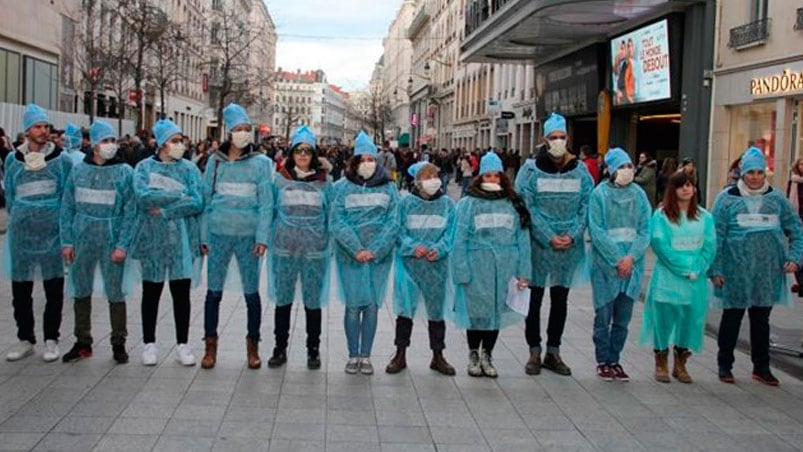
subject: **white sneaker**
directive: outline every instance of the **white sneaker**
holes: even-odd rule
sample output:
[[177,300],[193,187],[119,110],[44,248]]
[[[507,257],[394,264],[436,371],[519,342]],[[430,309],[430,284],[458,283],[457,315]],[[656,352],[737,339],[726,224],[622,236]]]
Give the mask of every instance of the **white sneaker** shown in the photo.
[[360,369],[360,373],[364,374],[365,375],[371,375],[374,373],[374,369],[369,358],[367,357],[362,357],[364,358],[360,358],[360,362],[359,365]]
[[20,341],[12,347],[6,357],[7,361],[15,361],[20,360],[34,353],[34,345],[27,341]]
[[60,354],[58,346],[58,342],[55,340],[45,340],[45,351],[42,356],[43,360],[46,362],[52,362],[58,360]]
[[157,347],[155,343],[145,343],[142,354],[142,361],[143,365],[148,366],[156,366],[158,359],[158,352]]
[[178,344],[176,350],[176,359],[184,366],[194,366],[196,363],[196,358],[193,353],[192,348],[187,344]]
[[349,358],[345,367],[345,372],[348,374],[357,374],[360,368],[360,362],[359,358],[353,357],[355,358]]

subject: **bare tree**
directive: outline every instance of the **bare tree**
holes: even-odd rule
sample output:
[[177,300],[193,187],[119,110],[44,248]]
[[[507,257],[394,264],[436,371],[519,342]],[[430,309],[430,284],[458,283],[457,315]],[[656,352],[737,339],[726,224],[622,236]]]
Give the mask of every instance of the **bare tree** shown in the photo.
[[89,93],[89,98],[90,107],[88,112],[91,123],[97,114],[97,94],[103,85],[109,62],[106,57],[101,34],[104,30],[104,25],[102,20],[103,10],[100,0],[82,0],[79,9],[70,13],[74,18],[81,18],[76,24],[71,42],[62,43],[63,51],[69,52],[78,76],[74,89],[79,92]]
[[151,82],[158,92],[160,101],[160,118],[166,118],[166,96],[176,84],[186,81],[189,73],[190,54],[193,50],[192,43],[201,38],[202,34],[198,36],[181,31],[184,26],[165,17],[163,27],[165,31],[161,39],[154,43],[149,61],[146,67],[147,78]]

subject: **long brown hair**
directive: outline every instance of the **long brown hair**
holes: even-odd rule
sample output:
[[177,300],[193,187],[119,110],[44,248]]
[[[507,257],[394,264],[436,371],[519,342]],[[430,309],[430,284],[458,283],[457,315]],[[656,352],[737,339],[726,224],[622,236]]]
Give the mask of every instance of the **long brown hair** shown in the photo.
[[[667,183],[662,207],[665,215],[671,223],[679,224],[681,215],[677,194],[676,190],[684,186],[688,183],[695,187],[695,181],[693,176],[682,169],[671,175]],[[686,214],[688,221],[697,220],[698,214],[698,197],[696,193],[690,200]]]
[[[510,180],[504,172],[500,172],[500,184],[502,190],[497,199],[505,198],[509,200],[518,214],[520,220],[520,224],[523,229],[529,229],[531,226],[531,219],[530,214],[522,198],[516,193]],[[475,177],[472,181],[467,191],[468,196],[475,196],[484,197],[488,194],[481,187],[483,177],[481,175]]]

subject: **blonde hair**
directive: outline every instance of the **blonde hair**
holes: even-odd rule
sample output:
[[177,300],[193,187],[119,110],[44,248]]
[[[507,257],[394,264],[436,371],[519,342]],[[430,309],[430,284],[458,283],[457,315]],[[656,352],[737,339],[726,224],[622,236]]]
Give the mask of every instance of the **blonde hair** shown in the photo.
[[415,179],[417,181],[419,181],[433,177],[438,177],[439,173],[439,168],[433,164],[429,163],[422,167],[417,173]]

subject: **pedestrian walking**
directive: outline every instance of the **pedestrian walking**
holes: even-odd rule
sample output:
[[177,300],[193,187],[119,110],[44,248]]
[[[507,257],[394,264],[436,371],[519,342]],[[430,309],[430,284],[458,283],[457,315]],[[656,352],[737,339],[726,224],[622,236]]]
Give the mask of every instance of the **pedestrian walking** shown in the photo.
[[139,261],[142,269],[142,297],[141,308],[143,339],[142,364],[153,367],[158,361],[158,350],[156,340],[156,327],[160,299],[166,280],[169,284],[172,299],[176,339],[176,360],[184,366],[195,366],[196,359],[188,342],[188,335],[191,309],[190,294],[193,278],[198,282],[200,266],[199,233],[195,216],[203,210],[200,172],[195,164],[183,158],[185,151],[181,129],[169,119],[157,121],[152,130],[157,142],[158,150],[154,156],[140,162],[135,169],[134,186],[138,208],[138,220],[137,233],[132,251],[132,258]]
[[716,257],[709,272],[715,287],[717,306],[723,308],[718,337],[718,363],[720,380],[726,383],[736,382],[732,372],[734,351],[739,335],[739,330],[745,311],[749,313],[751,357],[753,365],[752,378],[767,385],[776,386],[780,383],[771,372],[769,351],[770,335],[769,319],[773,306],[790,304],[790,296],[785,273],[796,273],[803,253],[803,236],[800,218],[783,194],[769,185],[766,176],[766,160],[762,150],[750,146],[741,159],[741,177],[735,186],[727,189],[718,195],[713,210],[718,240]]
[[410,345],[413,321],[417,311],[422,312],[428,321],[429,342],[433,355],[429,368],[445,375],[455,375],[455,369],[444,358],[446,324],[444,315],[451,310],[453,299],[453,286],[449,276],[450,256],[453,246],[455,222],[455,204],[446,194],[439,175],[439,168],[429,163],[419,163],[410,167],[408,172],[415,180],[411,193],[402,198],[399,209],[400,231],[395,259],[394,311],[396,315],[395,344],[397,348],[395,355],[386,368],[386,373],[395,374],[406,368],[406,350]]
[[634,303],[639,296],[644,269],[644,257],[649,244],[649,231],[651,212],[651,205],[646,194],[634,181],[634,167],[628,154],[620,148],[613,148],[606,153],[605,160],[611,175],[608,180],[599,184],[592,193],[589,206],[588,225],[592,246],[591,266],[593,301],[595,312],[593,336],[598,377],[605,381],[615,380],[625,382],[630,379],[620,362],[620,357],[626,341]]
[[293,301],[300,296],[305,310],[307,341],[307,367],[312,370],[321,368],[320,349],[322,309],[329,301],[330,240],[328,215],[331,198],[331,182],[318,157],[315,134],[306,126],[302,126],[293,133],[290,154],[275,179],[274,192],[275,206],[274,219],[270,245],[270,280],[268,286],[272,299],[275,303],[275,344],[272,356],[267,363],[272,369],[286,364]]
[[6,357],[8,361],[16,361],[33,354],[36,340],[33,306],[33,289],[35,280],[41,280],[45,294],[45,306],[43,318],[45,349],[42,358],[47,362],[56,361],[60,355],[58,345],[62,317],[64,277],[59,230],[59,210],[63,193],[72,168],[72,161],[61,149],[48,140],[49,120],[45,111],[35,104],[28,104],[23,117],[23,125],[28,140],[6,156],[4,183],[9,219],[8,230],[4,246],[3,275],[11,280],[12,303],[19,342],[12,347]]
[[485,376],[495,378],[499,375],[492,359],[493,351],[501,329],[521,320],[521,316],[511,309],[506,303],[509,287],[513,280],[519,289],[528,287],[531,271],[530,242],[529,238],[530,216],[524,203],[515,192],[510,181],[504,173],[501,159],[491,151],[482,158],[478,177],[473,180],[466,196],[457,204],[455,242],[452,257],[452,273],[456,288],[455,313],[457,325],[466,329],[469,354],[468,375],[475,377]]
[[62,358],[65,363],[91,357],[93,340],[91,333],[91,298],[97,274],[102,278],[103,291],[108,299],[111,325],[110,339],[114,360],[120,364],[128,362],[129,357],[125,348],[127,333],[127,314],[125,296],[131,293],[133,286],[128,253],[134,236],[137,210],[133,187],[133,169],[119,157],[116,134],[112,126],[104,121],[96,120],[91,126],[89,131],[93,148],[83,161],[74,167],[66,186],[62,200],[60,226],[63,258],[71,265],[69,270],[70,292],[74,295],[75,345]]
[[708,287],[705,275],[715,256],[716,250],[716,232],[712,215],[697,204],[692,177],[682,171],[677,171],[668,179],[662,207],[654,213],[651,223],[650,241],[656,259],[645,303],[640,339],[640,344],[652,344],[655,356],[655,380],[669,384],[668,358],[670,345],[674,345],[673,353],[674,357],[672,376],[684,383],[693,382],[686,366],[692,352],[701,353],[708,309]]
[[[260,270],[263,258],[266,252],[271,228],[273,204],[272,183],[274,170],[273,161],[258,152],[253,142],[253,129],[251,121],[243,107],[232,103],[227,106],[223,112],[228,138],[210,158],[203,177],[204,205],[201,227],[201,253],[207,256],[207,292],[204,307],[205,353],[200,366],[205,369],[213,369],[217,360],[219,311],[225,285],[229,288],[236,287],[243,292],[247,311],[247,329],[246,344],[247,364],[250,369],[260,369],[259,347],[262,311],[261,298],[258,291]],[[232,265],[234,260],[240,275],[236,275]]]
[[392,259],[392,254],[399,230],[398,205],[398,195],[395,185],[385,170],[377,165],[377,147],[365,133],[361,132],[355,140],[355,154],[348,163],[344,179],[335,184],[331,218],[331,231],[335,240],[334,253],[342,292],[340,297],[346,305],[344,323],[349,355],[345,370],[349,374],[373,374],[374,370],[370,358],[377,325],[377,310],[384,300]]
[[561,375],[571,375],[571,369],[563,361],[560,355],[560,346],[566,320],[568,297],[570,288],[585,282],[587,278],[583,274],[586,259],[584,234],[586,229],[588,203],[594,184],[584,164],[568,152],[565,117],[554,113],[544,122],[544,132],[547,148],[533,159],[527,159],[516,178],[516,189],[525,202],[532,217],[531,239],[532,245],[532,289],[529,309],[525,327],[525,335],[531,353],[525,368],[526,374],[539,375],[542,365],[541,347],[540,311],[545,289],[549,286],[550,310],[547,331],[547,347],[542,366]]

